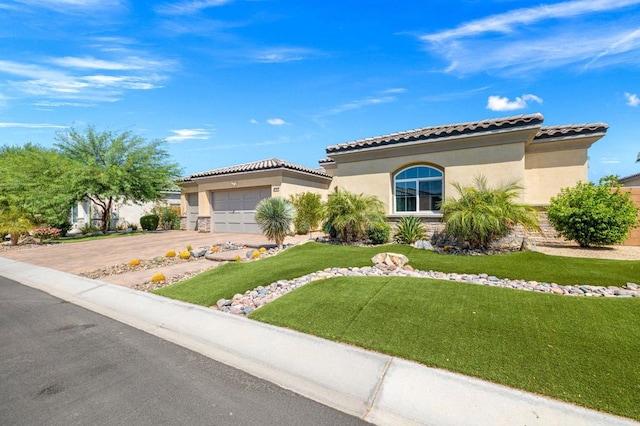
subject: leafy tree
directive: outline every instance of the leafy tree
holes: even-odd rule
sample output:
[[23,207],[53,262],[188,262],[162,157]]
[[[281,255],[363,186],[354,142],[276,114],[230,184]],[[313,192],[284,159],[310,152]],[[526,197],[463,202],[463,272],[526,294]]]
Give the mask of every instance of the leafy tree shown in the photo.
[[20,147],[0,147],[0,204],[12,208],[15,214],[20,214],[31,223],[38,224],[45,224],[61,228],[68,222],[69,212],[75,201],[75,194],[69,183],[75,174],[75,163],[54,150],[31,144]]
[[453,237],[468,242],[471,247],[482,248],[487,248],[492,241],[504,237],[517,225],[521,225],[527,229],[539,230],[536,213],[533,207],[514,202],[523,188],[516,182],[510,182],[494,188],[490,187],[485,176],[477,176],[474,180],[474,186],[464,187],[458,183],[452,184],[459,194],[458,198],[447,197],[441,208],[443,212],[442,220],[446,222],[444,232]]
[[638,208],[630,198],[630,192],[619,191],[621,186],[615,176],[608,176],[600,179],[597,185],[592,182],[585,183],[579,182],[574,188],[564,188],[557,196],[552,198],[547,212],[549,220],[558,234],[566,239],[575,241],[582,247],[599,246],[625,242],[628,237],[630,230],[637,225]]
[[296,214],[295,208],[291,202],[281,197],[270,197],[260,201],[256,207],[255,219],[260,229],[269,240],[274,240],[277,246],[281,247],[286,236],[289,233]]
[[161,199],[161,191],[172,186],[175,178],[179,176],[180,170],[177,164],[169,161],[169,156],[163,145],[163,140],[149,141],[128,131],[120,132],[104,131],[100,132],[90,125],[83,133],[73,128],[58,135],[56,146],[61,153],[76,163],[76,173],[71,183],[77,199],[89,199],[100,208],[103,233],[107,231],[110,223],[110,214],[114,203],[131,201],[136,202],[155,201]]
[[368,229],[386,221],[383,203],[376,197],[363,194],[355,194],[348,191],[336,188],[334,192],[329,195],[324,214],[325,218],[324,227],[327,233],[339,236],[342,242],[347,243],[366,238]]
[[320,194],[309,192],[305,192],[303,193],[295,194],[290,197],[290,199],[296,210],[296,216],[294,220],[294,227],[297,234],[304,234],[317,229],[322,218],[322,209],[323,207]]

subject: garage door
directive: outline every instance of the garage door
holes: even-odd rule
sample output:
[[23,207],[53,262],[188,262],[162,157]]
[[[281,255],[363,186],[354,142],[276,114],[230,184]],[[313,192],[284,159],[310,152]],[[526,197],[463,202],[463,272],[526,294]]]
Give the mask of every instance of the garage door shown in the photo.
[[214,232],[230,232],[260,234],[261,232],[255,220],[255,208],[260,200],[271,196],[271,191],[270,187],[263,187],[259,188],[245,189],[222,191],[216,191],[212,193],[212,204],[213,208],[212,219]]

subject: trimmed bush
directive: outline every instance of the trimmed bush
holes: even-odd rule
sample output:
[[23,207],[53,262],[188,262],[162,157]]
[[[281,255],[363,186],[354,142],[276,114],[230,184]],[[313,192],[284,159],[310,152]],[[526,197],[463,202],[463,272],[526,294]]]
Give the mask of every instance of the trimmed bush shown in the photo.
[[165,255],[165,257],[171,258],[176,256],[176,252],[173,250],[169,250]]
[[160,273],[157,273],[153,275],[151,281],[154,283],[166,282],[166,278],[164,274]]
[[385,222],[381,222],[374,225],[368,229],[367,234],[368,237],[373,244],[385,244],[389,242],[390,238],[391,228],[389,224]]
[[141,263],[139,259],[134,259],[129,262],[130,267],[131,266],[137,266],[141,264],[139,263]]
[[143,230],[149,231],[153,231],[157,229],[158,227],[159,221],[160,219],[158,215],[154,214],[148,214],[150,215],[145,215],[140,218],[140,223]]
[[600,179],[599,184],[579,182],[574,188],[563,188],[557,196],[552,198],[547,212],[549,220],[558,234],[568,240],[576,241],[582,247],[609,245],[624,242],[628,237],[630,230],[637,225],[638,208],[630,198],[630,192],[621,192],[616,176],[609,176]]
[[191,257],[191,253],[187,250],[182,250],[179,255],[180,259],[181,259],[185,260],[190,258]]

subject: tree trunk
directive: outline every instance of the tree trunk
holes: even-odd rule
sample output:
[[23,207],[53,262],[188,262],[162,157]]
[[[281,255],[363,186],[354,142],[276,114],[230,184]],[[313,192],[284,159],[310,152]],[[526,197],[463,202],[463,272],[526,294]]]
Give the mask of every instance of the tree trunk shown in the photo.
[[11,244],[12,246],[16,246],[18,244],[21,233],[15,233],[15,232],[10,234],[10,238]]
[[111,211],[113,199],[112,197],[109,197],[109,199],[105,206],[101,207],[103,208],[101,216],[102,216],[102,232],[106,235],[108,231],[110,222],[111,215]]

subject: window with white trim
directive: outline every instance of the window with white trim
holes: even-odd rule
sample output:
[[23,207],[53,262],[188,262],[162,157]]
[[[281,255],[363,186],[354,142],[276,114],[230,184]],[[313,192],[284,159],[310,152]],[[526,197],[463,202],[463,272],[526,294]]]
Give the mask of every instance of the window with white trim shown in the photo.
[[443,172],[433,167],[425,166],[412,166],[397,173],[394,177],[394,186],[395,212],[399,213],[410,212],[430,212],[439,211],[442,200],[443,188]]

